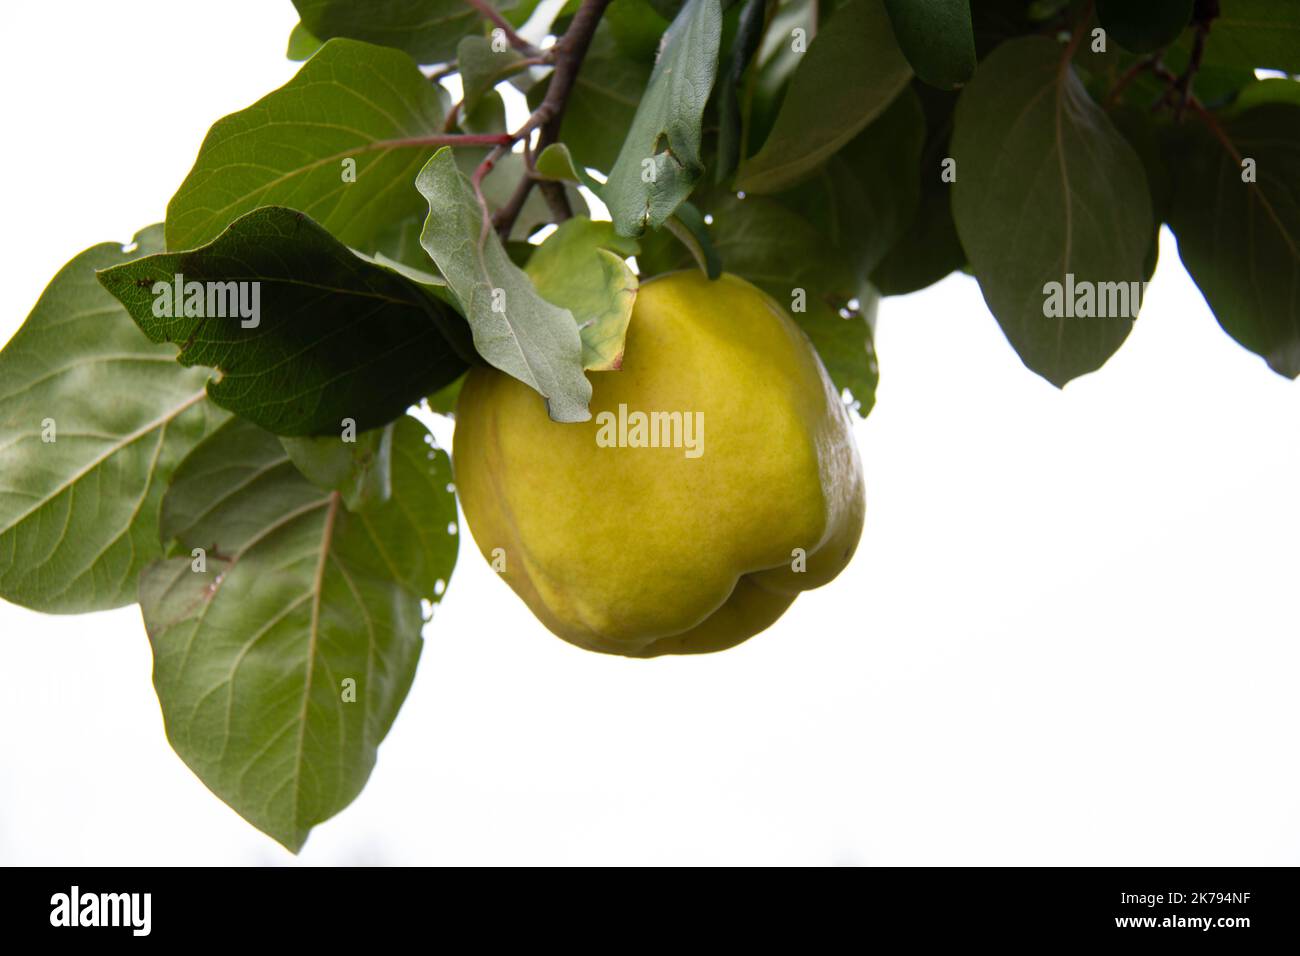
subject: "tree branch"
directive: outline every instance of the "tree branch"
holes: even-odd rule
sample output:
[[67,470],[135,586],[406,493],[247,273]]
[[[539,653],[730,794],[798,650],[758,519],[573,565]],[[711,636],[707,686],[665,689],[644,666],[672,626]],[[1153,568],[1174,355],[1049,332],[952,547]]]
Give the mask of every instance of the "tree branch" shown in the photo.
[[[540,129],[536,152],[557,141],[566,105],[592,40],[596,28],[610,0],[583,0],[568,29],[553,48],[555,66],[546,95],[528,120],[512,137],[516,140],[529,138],[534,130]],[[562,184],[550,181],[539,181],[534,178],[531,161],[527,164],[527,172],[506,205],[499,209],[494,219],[498,234],[507,237],[533,185],[538,183],[557,222],[573,216]]]

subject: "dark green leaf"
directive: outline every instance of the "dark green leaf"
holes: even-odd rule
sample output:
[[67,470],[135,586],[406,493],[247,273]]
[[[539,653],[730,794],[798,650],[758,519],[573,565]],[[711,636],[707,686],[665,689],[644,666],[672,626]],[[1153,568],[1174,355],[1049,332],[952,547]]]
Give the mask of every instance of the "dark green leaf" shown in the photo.
[[[1221,127],[1224,141],[1199,122],[1190,121],[1171,137],[1169,163],[1176,179],[1169,222],[1177,237],[1180,256],[1225,330],[1243,346],[1264,357],[1271,369],[1292,379],[1300,375],[1300,106],[1280,102],[1261,105],[1225,120]],[[1243,182],[1243,161],[1253,160],[1255,182]]]
[[746,121],[742,126],[741,159],[750,154],[750,144],[762,143],[772,130],[779,108],[788,89],[789,80],[802,61],[809,42],[817,34],[818,12],[831,6],[812,0],[784,0],[775,5],[751,68],[752,80],[747,91],[748,107]]
[[431,411],[446,416],[453,416],[460,393],[466,377],[462,376],[450,384],[444,387],[437,392],[427,397],[427,403]]
[[[184,761],[214,793],[254,825],[296,853],[312,827],[340,811],[358,795],[374,766],[378,749],[410,687],[422,644],[422,601],[437,602],[454,568],[458,541],[449,462],[416,420],[404,416],[395,426],[391,500],[368,511],[354,514],[341,507],[339,494],[321,490],[300,475],[276,437],[234,418],[191,453],[179,470],[162,506],[163,532],[183,556],[151,563],[141,579],[141,605],[154,655],[154,679],[169,741]],[[201,571],[194,551],[203,548]]]
[[[445,92],[427,80],[411,60],[402,52],[348,40],[332,40],[307,62],[289,83],[242,111],[219,120],[206,136],[195,165],[169,204],[166,227],[167,248],[176,252],[209,243],[239,216],[261,205],[287,205],[305,212],[349,246],[371,252],[376,237],[391,223],[420,213],[420,197],[409,185],[432,150],[419,139],[442,131]],[[345,160],[355,161],[355,181],[347,181]]]
[[[649,66],[654,63],[662,37],[679,9],[674,9],[666,14],[661,13],[646,0],[612,0],[606,10],[603,18],[623,54]],[[679,0],[675,7],[680,8]]]
[[721,183],[730,178],[740,162],[743,145],[743,127],[740,97],[742,78],[759,49],[766,24],[766,12],[769,0],[747,0],[741,12],[737,32],[721,75],[718,97],[719,127],[718,138],[716,182]]
[[1294,74],[1300,73],[1300,20],[1294,0],[1219,0],[1220,14],[1211,24],[1204,52],[1204,63],[1250,69],[1263,68],[1279,70]]
[[709,279],[716,279],[721,275],[722,269],[721,259],[714,246],[705,220],[696,207],[687,201],[680,205],[675,213],[665,224],[664,228],[672,234],[690,254],[696,263]]
[[834,11],[830,20],[811,43],[794,73],[770,134],[756,155],[742,160],[735,187],[748,193],[776,193],[798,183],[858,133],[887,107],[911,77],[911,70],[896,44],[882,0],[850,0]]
[[417,187],[429,202],[429,214],[420,240],[458,299],[473,332],[475,348],[485,361],[526,383],[546,398],[550,416],[557,421],[588,421],[591,387],[582,370],[582,342],[572,314],[543,300],[528,277],[510,259],[476,199],[471,183],[457,168],[449,148],[437,152],[417,177]]
[[[1057,386],[1100,367],[1128,336],[1140,297],[1132,284],[1141,282],[1153,224],[1149,192],[1140,159],[1080,84],[1060,45],[1048,38],[1026,38],[1005,42],[984,62],[958,102],[952,148],[958,178],[953,189],[953,216],[963,246],[991,311],[1027,366]],[[1076,304],[1072,289],[1091,290],[1091,300]],[[1049,283],[1057,283],[1055,300],[1049,300]]]
[[700,153],[703,114],[716,74],[722,21],[719,0],[688,0],[664,36],[663,50],[602,194],[617,230],[625,236],[639,236],[648,226],[659,227],[689,194],[704,171]]
[[819,169],[815,175],[783,200],[787,206],[802,210],[805,216],[822,228],[828,244],[840,251],[863,280],[875,269],[915,215],[920,195],[920,159],[926,132],[925,120],[918,97],[909,89],[904,89],[891,106]]
[[[347,418],[361,431],[388,423],[425,395],[460,375],[472,353],[462,318],[420,284],[351,252],[306,215],[281,207],[262,207],[240,218],[213,243],[192,251],[151,256],[102,272],[99,277],[153,341],[178,343],[180,364],[221,368],[223,376],[207,386],[212,401],[280,435],[337,434]],[[178,309],[171,293],[178,275],[187,283],[201,283],[199,309]],[[244,318],[227,297],[233,291],[253,317]],[[250,283],[223,290],[219,283]],[[194,302],[187,287],[184,306]]]
[[1172,198],[1172,179],[1162,153],[1158,127],[1151,111],[1119,106],[1109,113],[1111,120],[1138,156],[1144,169],[1151,197],[1153,216],[1148,252],[1144,260],[1143,275],[1148,282],[1153,275],[1158,262],[1160,227],[1167,218]]
[[617,370],[621,367],[628,324],[639,286],[636,275],[624,259],[639,252],[637,241],[617,235],[610,222],[594,222],[584,216],[565,220],[532,254],[525,269],[541,296],[553,304],[569,310],[578,325],[581,338],[583,367],[588,370]]
[[918,164],[919,200],[914,214],[871,274],[871,282],[883,295],[895,295],[913,292],[932,284],[965,265],[966,259],[957,236],[951,213],[951,184],[943,179],[944,162],[951,154],[950,145],[952,114],[957,98],[957,94],[940,91],[917,80],[910,87],[920,100],[926,117],[926,137]]
[[138,233],[131,253],[115,242],[94,246],[74,258],[52,279],[23,325],[0,353],[0,556],[0,596],[9,601],[49,613],[78,613],[121,606],[136,601],[138,571],[159,555],[158,510],[167,481],[185,453],[225,417],[203,398],[207,372],[177,367],[171,349],[149,343],[124,310],[96,281],[95,272],[161,248],[161,225]]
[[1097,0],[1097,18],[1110,37],[1127,49],[1136,53],[1149,53],[1163,48],[1173,41],[1189,23],[1194,0],[1146,0],[1136,3],[1131,0]]
[[969,0],[885,0],[897,41],[912,68],[921,79],[934,86],[949,89],[969,81],[975,70],[976,56]]
[[[451,60],[462,37],[481,29],[486,22],[473,7],[461,0],[382,0],[360,3],[355,0],[293,0],[304,25],[321,39],[344,37],[397,48],[404,51],[421,63],[438,63]],[[488,0],[499,11],[512,9],[518,0]]]
[[281,444],[299,471],[312,483],[327,491],[338,491],[349,511],[367,510],[391,498],[391,447],[395,422],[385,426],[356,434],[345,433],[335,436],[305,437],[281,437]]

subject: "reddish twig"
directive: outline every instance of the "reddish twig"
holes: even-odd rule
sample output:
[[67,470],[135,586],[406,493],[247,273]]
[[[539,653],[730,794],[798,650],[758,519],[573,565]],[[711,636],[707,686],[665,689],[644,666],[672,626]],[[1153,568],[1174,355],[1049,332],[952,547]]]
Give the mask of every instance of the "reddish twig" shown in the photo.
[[502,31],[512,47],[528,56],[537,56],[541,51],[519,35],[511,24],[494,8],[485,0],[464,0],[467,4]]

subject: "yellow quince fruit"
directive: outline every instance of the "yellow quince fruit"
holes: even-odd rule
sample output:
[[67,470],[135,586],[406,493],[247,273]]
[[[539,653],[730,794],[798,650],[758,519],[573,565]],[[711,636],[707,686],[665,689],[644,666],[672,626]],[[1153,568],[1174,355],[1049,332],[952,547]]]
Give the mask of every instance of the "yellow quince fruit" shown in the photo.
[[476,366],[468,375],[458,401],[453,452],[457,489],[470,529],[481,551],[547,628],[567,641],[591,650],[637,657],[717,651],[737,644],[770,626],[801,592],[828,583],[846,566],[860,538],[865,505],[862,471],[845,407],[806,335],[771,297],[731,274],[711,282],[695,270],[658,277],[642,284],[631,317],[621,371],[593,372],[592,420],[575,425],[552,422],[538,393],[497,369]]

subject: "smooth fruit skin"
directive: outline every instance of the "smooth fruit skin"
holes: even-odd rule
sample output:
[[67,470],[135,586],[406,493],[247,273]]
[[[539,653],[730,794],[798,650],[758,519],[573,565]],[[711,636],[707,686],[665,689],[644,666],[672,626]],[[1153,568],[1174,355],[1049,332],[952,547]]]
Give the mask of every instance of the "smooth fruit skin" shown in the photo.
[[[862,469],[843,404],[806,336],[773,299],[739,277],[725,275],[713,282],[694,270],[659,277],[642,284],[631,318],[622,370],[593,373],[592,421],[578,424],[552,423],[536,391],[486,365],[471,370],[458,401],[453,453],[458,493],[474,539],[488,560],[505,558],[502,576],[551,632],[584,649],[637,657],[716,651],[736,645],[773,624],[800,592],[830,582],[849,561],[860,537],[865,506]],[[621,403],[632,412],[703,412],[703,453],[690,458],[683,447],[600,447],[601,412],[617,414]],[[795,548],[806,553],[806,571],[792,570]]]

